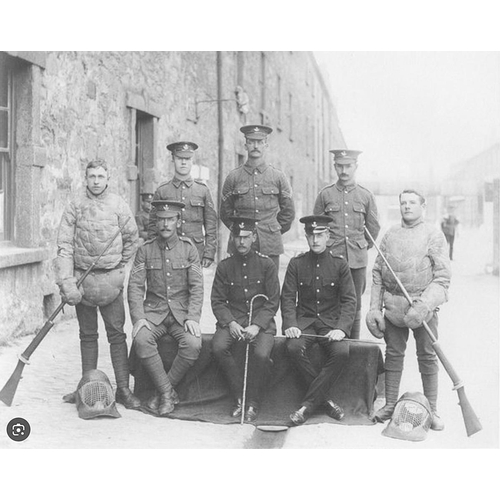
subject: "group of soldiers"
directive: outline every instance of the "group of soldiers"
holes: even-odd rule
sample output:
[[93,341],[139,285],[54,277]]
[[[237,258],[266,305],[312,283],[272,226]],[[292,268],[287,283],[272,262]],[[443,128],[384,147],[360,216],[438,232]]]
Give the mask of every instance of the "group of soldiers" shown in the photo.
[[[344,409],[330,397],[331,389],[348,362],[348,348],[343,339],[360,337],[361,297],[366,288],[367,250],[373,245],[365,230],[376,240],[380,230],[374,194],[355,182],[359,150],[331,150],[338,181],[320,190],[312,214],[301,218],[310,250],[290,259],[281,289],[278,275],[280,255],[284,252],[282,235],[290,229],[295,217],[291,186],[283,172],[269,165],[266,159],[272,128],[262,125],[242,126],[248,158],[244,164],[229,173],[223,185],[219,210],[220,220],[229,228],[228,257],[217,264],[211,292],[211,306],[217,322],[212,344],[213,354],[225,374],[234,402],[230,414],[252,423],[258,416],[276,332],[275,316],[280,306],[287,352],[308,386],[300,407],[289,416],[292,423],[300,426],[319,408],[338,421],[344,417]],[[196,361],[202,347],[200,323],[203,300],[203,269],[212,265],[216,254],[218,217],[209,188],[190,174],[197,145],[192,142],[169,143],[175,175],[152,193],[143,193],[143,212],[134,219],[126,202],[108,191],[109,170],[104,160],[94,160],[86,166],[86,191],[65,208],[58,235],[58,282],[64,302],[75,305],[80,331],[82,373],[97,369],[97,310],[101,312],[108,336],[117,388],[115,400],[130,409],[144,408],[163,417],[173,412],[180,399],[175,389]],[[442,233],[423,221],[424,197],[410,189],[400,195],[402,222],[399,231],[388,232],[381,243],[399,274],[410,284],[414,303],[404,305],[381,260],[377,259],[373,272],[373,292],[366,325],[375,336],[386,339],[386,405],[373,416],[377,422],[390,419],[397,400],[409,327],[414,331],[424,392],[433,409],[433,429],[444,428],[436,410],[437,390],[437,360],[421,324],[426,320],[436,334],[438,306],[445,301],[451,271]],[[155,385],[155,394],[143,403],[130,391],[123,294],[126,263],[134,259],[128,282],[127,296],[133,328],[133,349]],[[242,398],[243,374],[232,353],[235,342],[247,342],[250,351],[246,397]],[[166,372],[157,344],[165,334],[175,338],[179,348],[170,369]],[[79,289],[76,285],[79,274],[87,268],[119,226],[121,233]],[[308,357],[309,347],[317,341],[328,355],[319,373]]]

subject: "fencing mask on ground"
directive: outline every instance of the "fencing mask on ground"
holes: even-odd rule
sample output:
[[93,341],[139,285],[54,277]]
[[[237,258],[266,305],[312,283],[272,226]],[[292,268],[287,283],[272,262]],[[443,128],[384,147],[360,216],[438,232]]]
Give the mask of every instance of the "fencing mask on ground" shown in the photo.
[[115,398],[111,384],[106,374],[99,370],[95,369],[84,373],[78,385],[76,393],[76,403],[79,417],[83,419],[89,419],[97,417],[110,417],[117,418],[122,417],[115,406]]
[[398,439],[413,441],[421,441],[425,440],[432,421],[432,417],[431,408],[428,400],[422,393],[416,392],[406,392],[397,402],[393,415],[386,428],[382,431],[382,435]]

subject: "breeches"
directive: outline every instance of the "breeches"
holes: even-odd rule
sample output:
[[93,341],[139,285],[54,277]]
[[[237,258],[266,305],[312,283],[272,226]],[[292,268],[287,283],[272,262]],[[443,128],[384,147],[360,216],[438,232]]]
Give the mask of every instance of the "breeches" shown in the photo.
[[[123,292],[120,292],[116,299],[108,305],[98,307],[104,322],[108,340],[111,345],[115,344],[126,343],[126,335],[124,331],[125,317],[125,311],[123,299]],[[97,307],[88,306],[81,303],[75,306],[79,325],[79,334],[81,343],[93,343],[97,342],[98,336],[98,322]]]
[[350,269],[350,270],[354,285],[357,299],[357,306],[356,310],[357,312],[361,310],[362,296],[365,291],[366,287],[366,267],[356,269]]
[[170,335],[177,341],[178,347],[178,356],[193,361],[197,359],[201,350],[201,337],[196,337],[185,330],[183,326],[179,324],[170,313],[165,320],[159,325],[152,325],[152,331],[145,327],[141,328],[134,339],[134,344],[135,350],[139,358],[148,358],[158,354],[158,340],[165,335]]
[[[397,327],[385,317],[386,329],[384,336],[386,344],[386,350],[385,369],[392,371],[403,371],[405,352],[409,335],[409,328],[405,327]],[[412,331],[416,344],[416,348],[419,370],[423,374],[434,374],[438,372],[438,359],[432,346],[432,342],[424,327],[422,326]],[[438,336],[437,328],[438,324],[438,318],[435,312],[428,324],[436,339]]]

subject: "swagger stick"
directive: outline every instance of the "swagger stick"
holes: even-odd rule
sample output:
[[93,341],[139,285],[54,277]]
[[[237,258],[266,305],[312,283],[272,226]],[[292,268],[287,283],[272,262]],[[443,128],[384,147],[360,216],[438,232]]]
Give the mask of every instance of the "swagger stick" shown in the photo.
[[[247,386],[248,365],[249,353],[249,341],[247,341],[245,356],[244,379],[243,384],[242,407],[241,419],[240,423],[243,424],[245,415],[246,394]],[[248,326],[250,326],[252,321],[253,303],[255,299],[261,297],[266,299],[266,301],[270,299],[266,295],[262,294],[257,294],[251,299],[249,309],[249,319]]]
[[[445,355],[437,339],[426,322],[424,320],[423,325],[432,342],[433,349],[453,382],[453,390],[457,390],[459,400],[468,437],[481,430],[482,428],[478,418],[469,402],[465,393],[464,384]],[[397,276],[384,255],[378,246],[366,226],[364,229],[370,240],[396,281],[401,291],[411,306],[413,301],[400,280]]]
[[[30,363],[29,360],[30,357],[54,325],[54,320],[63,308],[66,303],[63,299],[58,307],[54,311],[43,326],[30,343],[23,353],[19,355],[19,360],[13,373],[0,392],[0,400],[4,402],[7,406],[11,406],[15,394],[22,375],[23,370],[25,365]],[[93,269],[101,258],[110,247],[130,218],[129,216],[125,222],[118,230],[110,240],[104,249],[79,279],[76,284],[77,289],[81,285],[88,275]]]

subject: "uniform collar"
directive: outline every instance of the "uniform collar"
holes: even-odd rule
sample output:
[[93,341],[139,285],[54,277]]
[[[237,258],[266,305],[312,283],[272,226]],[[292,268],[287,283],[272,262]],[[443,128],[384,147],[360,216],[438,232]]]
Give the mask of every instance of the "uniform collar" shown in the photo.
[[316,261],[320,261],[324,259],[327,255],[329,252],[328,248],[321,253],[319,254],[314,253],[312,250],[309,250],[310,255],[312,259]]
[[241,255],[237,252],[234,254],[238,260],[245,261],[249,259],[250,257],[254,255],[254,250],[250,249],[250,250],[247,254],[243,256]]
[[261,173],[268,168],[268,164],[264,162],[264,163],[261,164],[255,167],[253,167],[249,166],[246,162],[244,165],[244,169],[250,174],[253,174],[254,171],[257,170]]
[[357,184],[355,182],[346,186],[343,185],[339,183],[339,181],[338,180],[335,184],[336,188],[340,191],[346,191],[350,192],[351,191],[355,188]]
[[187,178],[189,179],[181,180],[176,177],[174,177],[172,181],[172,182],[175,186],[177,188],[183,183],[187,185],[185,186],[191,187],[194,181],[193,181],[192,177]]
[[162,237],[158,235],[157,238],[157,242],[160,248],[165,250],[166,249],[170,250],[176,246],[179,241],[179,238],[177,234],[174,234],[168,241],[163,239]]

